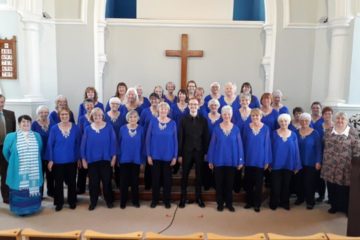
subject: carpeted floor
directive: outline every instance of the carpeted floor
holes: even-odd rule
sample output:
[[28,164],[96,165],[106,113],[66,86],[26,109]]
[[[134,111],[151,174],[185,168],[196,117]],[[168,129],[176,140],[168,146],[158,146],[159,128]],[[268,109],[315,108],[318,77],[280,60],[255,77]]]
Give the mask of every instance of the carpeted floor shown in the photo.
[[290,211],[280,209],[273,211],[268,208],[266,200],[260,213],[256,213],[252,210],[243,210],[243,204],[235,204],[236,212],[232,213],[225,209],[224,212],[217,212],[215,202],[207,202],[206,208],[202,209],[194,204],[189,204],[183,209],[177,209],[175,202],[170,209],[166,209],[161,205],[154,209],[149,208],[149,202],[142,202],[139,210],[129,205],[125,210],[119,209],[119,202],[115,202],[115,208],[107,209],[103,201],[99,200],[98,206],[93,212],[88,211],[88,196],[79,196],[79,203],[76,210],[70,210],[66,204],[61,212],[55,212],[51,199],[46,197],[43,203],[43,210],[36,215],[25,217],[19,217],[12,215],[7,204],[0,203],[0,229],[19,228],[32,228],[44,231],[55,232],[90,229],[107,233],[122,233],[136,231],[150,231],[159,232],[165,229],[171,222],[174,216],[172,224],[163,234],[186,234],[196,232],[210,232],[229,235],[247,235],[262,232],[270,232],[291,235],[307,235],[320,232],[329,232],[344,235],[346,231],[347,218],[341,213],[333,215],[326,213],[329,206],[325,203],[320,204],[310,211],[305,209],[305,205],[292,207]]

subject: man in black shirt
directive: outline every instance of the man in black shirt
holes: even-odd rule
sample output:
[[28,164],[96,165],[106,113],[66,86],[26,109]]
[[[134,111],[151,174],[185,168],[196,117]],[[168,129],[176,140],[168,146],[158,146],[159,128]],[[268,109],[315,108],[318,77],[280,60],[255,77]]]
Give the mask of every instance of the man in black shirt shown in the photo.
[[209,135],[208,131],[207,120],[203,117],[198,114],[199,104],[197,99],[194,98],[189,100],[189,105],[190,113],[186,116],[180,121],[178,137],[179,137],[179,162],[182,166],[181,195],[181,199],[179,205],[180,208],[184,208],[186,203],[187,193],[187,186],[189,173],[194,163],[195,163],[195,169],[196,183],[195,188],[196,198],[196,202],[201,208],[206,207],[201,197],[202,175],[202,169],[204,157],[207,152],[209,141]]

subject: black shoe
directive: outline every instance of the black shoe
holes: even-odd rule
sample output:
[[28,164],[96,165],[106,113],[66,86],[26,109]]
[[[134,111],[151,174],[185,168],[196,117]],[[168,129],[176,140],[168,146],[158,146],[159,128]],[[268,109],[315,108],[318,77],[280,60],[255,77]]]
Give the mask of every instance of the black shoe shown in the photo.
[[57,210],[57,212],[62,210],[63,206],[61,205],[56,205],[55,210],[56,212]]
[[331,207],[332,208],[328,209],[328,213],[333,214],[334,214],[338,211],[336,209]]
[[260,212],[260,207],[254,207],[254,211],[256,212]]
[[311,210],[314,208],[314,205],[308,204],[307,203],[306,209]]
[[93,211],[94,210],[96,206],[92,204],[90,204],[88,208],[89,211]]
[[323,202],[324,198],[324,196],[319,196],[316,200],[316,202],[320,202],[318,203]]
[[69,205],[70,209],[74,210],[75,208],[76,210],[76,204],[71,204]]
[[114,205],[112,205],[114,204],[110,202],[106,204],[108,206],[106,207],[110,209],[113,208]]
[[120,206],[121,209],[125,209],[126,207],[126,203],[121,203]]
[[224,206],[222,205],[218,205],[217,207],[217,211],[222,212],[224,208]]
[[235,208],[231,205],[226,207],[229,208],[227,209],[231,212],[235,212]]
[[47,196],[52,197],[50,198],[54,198],[54,193],[52,192],[47,192]]
[[85,190],[77,190],[76,193],[78,195],[80,195],[85,194]]
[[201,198],[198,198],[196,201],[196,202],[200,208],[204,208],[205,206],[205,204]]
[[180,207],[178,208],[184,208],[186,204],[186,199],[184,198],[183,197],[180,201],[178,206]]
[[158,205],[157,204],[156,202],[151,202],[151,203],[150,207],[153,208],[154,208]]
[[269,208],[272,210],[276,210],[277,208],[277,206],[275,205],[269,204]]
[[140,206],[139,202],[133,202],[132,205],[136,208],[140,208]]
[[282,208],[289,211],[290,210],[290,206],[288,205],[282,205]]
[[4,205],[5,204],[9,204],[9,200],[7,199],[5,200],[3,200]]
[[252,208],[252,205],[251,204],[247,204],[243,207],[246,209],[248,209]]
[[297,199],[294,204],[296,205],[300,205],[305,201],[303,200]]
[[170,209],[171,208],[171,204],[168,202],[167,202],[164,204],[166,209]]

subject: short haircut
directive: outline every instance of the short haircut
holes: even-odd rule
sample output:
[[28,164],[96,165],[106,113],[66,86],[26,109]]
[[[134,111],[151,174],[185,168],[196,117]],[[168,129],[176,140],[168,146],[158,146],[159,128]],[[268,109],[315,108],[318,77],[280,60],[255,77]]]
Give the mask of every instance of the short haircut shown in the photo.
[[160,102],[162,103],[159,103],[158,108],[159,109],[163,107],[168,108],[166,109],[170,111],[170,107],[168,103],[164,102]]
[[210,106],[215,104],[215,106],[216,104],[219,109],[220,105],[220,102],[216,99],[212,98],[208,103],[208,108],[210,108]]
[[176,88],[176,86],[174,82],[170,81],[166,83],[165,88],[167,90],[168,90],[168,86],[171,85],[175,86],[174,87],[174,91]]
[[139,121],[139,115],[137,111],[135,110],[130,110],[126,115],[126,121],[129,122],[129,120],[130,116],[135,115],[136,115],[136,116]]
[[276,89],[278,90],[273,91],[272,95],[274,96],[272,97],[282,97],[283,95],[281,91],[282,90]]
[[260,110],[262,109],[256,108],[252,109],[251,110],[250,115],[255,115],[253,114],[263,116],[263,112]]
[[197,85],[195,81],[194,80],[190,80],[187,82],[186,89],[187,89],[190,83],[192,83],[196,86],[194,87],[197,88]]
[[249,100],[251,100],[251,95],[246,93],[241,93],[240,96],[240,100],[243,98],[245,98]]
[[22,120],[30,121],[31,123],[32,120],[30,116],[28,115],[22,115],[18,117],[18,124],[20,124]]
[[263,93],[260,100],[261,105],[262,103],[265,98],[269,98],[271,101],[272,104],[273,98],[271,93]]
[[36,115],[39,115],[40,111],[45,110],[47,110],[49,113],[49,108],[45,105],[41,105],[37,107],[36,111]]
[[237,88],[236,84],[232,82],[228,82],[224,85],[225,89],[227,86],[231,86],[233,90],[234,94],[236,92]]
[[93,109],[90,114],[90,118],[91,122],[94,122],[93,114],[94,116],[96,113],[100,113],[102,114],[102,118],[104,121],[104,114],[102,109],[98,107],[97,107]]
[[90,103],[94,104],[95,103],[93,99],[89,98],[86,98],[83,102],[84,105],[88,103]]
[[320,102],[319,101],[315,101],[311,104],[311,108],[315,105],[319,105],[321,109],[322,107],[322,106]]
[[66,107],[67,108],[64,108],[58,111],[58,115],[59,119],[60,117],[61,112],[66,111],[69,115],[70,117],[71,111],[70,109]]
[[323,115],[327,112],[331,112],[333,115],[333,109],[331,107],[327,106],[323,108],[322,111],[322,115]]
[[112,97],[111,99],[110,97],[109,104],[111,104],[113,103],[121,105],[121,100],[117,97]]
[[98,94],[95,88],[93,87],[88,87],[85,89],[84,98],[85,99],[89,98],[87,96],[87,92],[92,91],[94,92],[94,102],[97,102],[98,98]]
[[290,115],[286,113],[283,113],[279,115],[277,120],[278,122],[278,124],[281,120],[285,119],[283,120],[286,120],[289,124],[291,120],[291,116]]
[[0,94],[0,98],[4,98],[2,99],[6,100],[5,96],[2,94]]
[[177,98],[178,103],[180,101],[179,96],[180,93],[184,94],[186,97],[185,102],[188,102],[188,95],[186,90],[184,89],[179,89],[178,93],[177,94],[178,100]]
[[221,113],[221,114],[228,113],[232,116],[233,114],[233,110],[231,106],[227,105],[223,107],[222,106]]
[[300,107],[295,107],[292,112],[294,116],[296,113],[302,113],[305,111]]
[[59,101],[63,101],[62,100],[66,102],[66,106],[68,106],[68,102],[66,97],[63,95],[58,95],[55,99],[55,107],[56,105],[55,109],[58,110],[57,108],[58,108]]
[[348,122],[348,115],[344,112],[338,112],[335,114],[335,118],[342,117],[346,119]]
[[126,102],[128,100],[128,96],[131,91],[134,92],[135,98],[137,103],[139,99],[136,88],[130,87],[132,88],[128,88],[125,95]]
[[311,118],[312,119],[310,114],[305,112],[301,114],[299,118],[301,120],[309,120],[307,121],[311,122]]
[[252,87],[250,83],[248,82],[244,82],[241,87],[240,92],[241,94],[243,92],[243,88],[246,86],[250,88],[250,94],[252,94]]
[[149,98],[151,101],[151,97],[152,98],[160,99],[159,95],[153,92],[153,93],[150,94]]
[[210,88],[215,87],[213,86],[218,86],[216,87],[220,88],[220,83],[218,82],[213,82],[210,84]]
[[198,105],[199,104],[199,100],[197,98],[193,97],[189,99],[189,102],[193,100],[193,101],[197,101]]

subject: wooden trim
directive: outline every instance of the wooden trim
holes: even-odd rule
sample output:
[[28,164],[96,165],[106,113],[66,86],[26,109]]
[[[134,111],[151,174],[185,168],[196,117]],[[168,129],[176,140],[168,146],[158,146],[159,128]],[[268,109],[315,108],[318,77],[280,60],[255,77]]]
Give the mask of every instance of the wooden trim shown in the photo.
[[77,240],[81,240],[81,231],[79,230],[72,231],[59,233],[54,233],[44,232],[38,231],[30,228],[26,228],[28,229],[24,229],[21,233],[21,236],[24,237],[25,240],[31,240],[32,237],[47,239],[48,238],[69,239]]
[[21,240],[21,236],[20,235],[21,229],[17,228],[18,229],[1,230],[0,233],[0,237],[10,237],[8,238],[12,237],[17,240]]
[[230,236],[220,235],[212,233],[207,233],[207,240],[265,240],[266,238],[265,234],[261,233],[248,236],[237,236],[239,237]]
[[100,239],[105,239],[132,240],[141,240],[143,237],[143,232],[140,231],[131,233],[121,234],[107,234],[98,232],[91,230],[86,230],[83,234],[85,240]]
[[177,236],[171,235],[164,235],[152,232],[147,232],[145,238],[143,239],[148,240],[201,240],[205,239],[204,235],[205,234],[200,232],[187,235],[181,235]]

